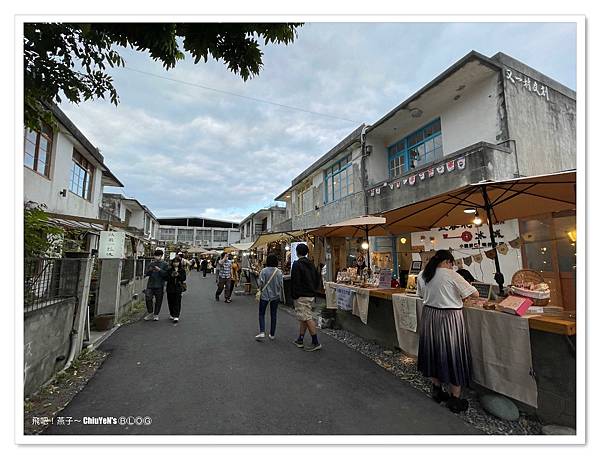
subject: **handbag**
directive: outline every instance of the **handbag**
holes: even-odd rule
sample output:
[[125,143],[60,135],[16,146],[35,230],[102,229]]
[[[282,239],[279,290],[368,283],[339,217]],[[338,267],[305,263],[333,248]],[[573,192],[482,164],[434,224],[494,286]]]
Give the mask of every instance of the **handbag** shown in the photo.
[[278,270],[278,268],[276,268],[273,272],[271,276],[267,282],[262,288],[258,289],[257,294],[256,292],[255,298],[257,302],[260,302],[261,297],[262,293],[262,290],[268,286],[271,281],[274,277]]

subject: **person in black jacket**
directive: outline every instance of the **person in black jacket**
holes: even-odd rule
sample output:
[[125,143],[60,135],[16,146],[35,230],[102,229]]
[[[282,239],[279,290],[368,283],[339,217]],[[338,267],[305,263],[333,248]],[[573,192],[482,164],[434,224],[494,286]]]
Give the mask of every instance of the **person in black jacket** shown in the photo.
[[203,278],[205,278],[207,273],[208,267],[208,260],[205,258],[203,258],[200,263],[200,266],[203,273]]
[[[294,342],[298,348],[303,348],[308,351],[315,351],[321,349],[322,347],[317,338],[316,324],[312,317],[312,307],[320,281],[318,272],[314,265],[309,261],[307,257],[309,250],[307,244],[298,244],[296,248],[296,252],[299,258],[293,263],[291,271],[291,295],[293,299],[295,312],[300,325],[299,337]],[[304,336],[307,329],[308,329],[312,339],[312,347],[304,347]]]
[[179,257],[175,257],[171,262],[167,272],[167,288],[166,286],[168,306],[170,313],[170,319],[177,323],[179,319],[181,308],[181,301],[183,290],[183,284],[186,279],[186,274],[185,270],[182,266]]

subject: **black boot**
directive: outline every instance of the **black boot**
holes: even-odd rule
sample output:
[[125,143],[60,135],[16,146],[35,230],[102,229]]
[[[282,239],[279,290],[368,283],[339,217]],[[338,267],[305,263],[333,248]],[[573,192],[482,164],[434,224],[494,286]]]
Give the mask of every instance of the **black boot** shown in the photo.
[[465,399],[458,398],[453,396],[454,395],[450,395],[449,399],[446,405],[453,413],[457,413],[465,411],[468,409],[468,401]]
[[441,385],[440,386],[433,384],[432,392],[432,396],[433,400],[439,403],[447,401],[450,397],[448,393],[444,391]]

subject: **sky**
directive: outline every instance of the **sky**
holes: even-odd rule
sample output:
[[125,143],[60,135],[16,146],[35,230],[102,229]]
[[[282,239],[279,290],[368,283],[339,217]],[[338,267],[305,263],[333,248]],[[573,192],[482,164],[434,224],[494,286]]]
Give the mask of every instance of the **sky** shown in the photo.
[[[290,186],[293,179],[362,123],[372,124],[473,49],[488,57],[502,51],[576,91],[576,25],[572,23],[308,23],[299,29],[297,39],[290,45],[269,45],[263,48],[263,68],[260,75],[246,82],[226,69],[222,62],[211,61],[195,64],[189,57],[168,72],[144,53],[121,49],[126,68],[109,69],[121,101],[117,107],[103,100],[60,105],[67,115],[102,153],[106,164],[125,186],[104,189],[138,199],[158,217],[197,216],[239,221],[256,210],[273,204],[275,198]],[[207,90],[195,84],[310,111],[316,114]]]

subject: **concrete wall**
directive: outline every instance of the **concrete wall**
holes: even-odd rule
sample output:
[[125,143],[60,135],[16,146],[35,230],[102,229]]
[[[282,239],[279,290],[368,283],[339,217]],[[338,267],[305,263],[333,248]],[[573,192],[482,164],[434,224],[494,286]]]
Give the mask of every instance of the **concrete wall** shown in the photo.
[[[137,277],[126,283],[122,283],[120,287],[118,314],[119,318],[125,315],[135,301],[144,299],[144,294],[142,293],[146,286],[147,279],[142,277],[137,279]],[[163,302],[163,306],[166,306],[166,293]]]
[[[87,200],[69,191],[69,187],[72,163],[73,150],[75,146],[74,142],[61,131],[55,133],[52,147],[51,164],[49,179],[24,166],[24,202],[31,201],[45,204],[49,212],[93,218],[97,218],[102,199],[102,174],[99,163],[92,159],[91,155],[86,157],[95,167],[91,200]],[[66,198],[59,194],[63,189],[67,190]],[[87,153],[82,148],[77,149],[84,157]]]
[[70,340],[70,333],[72,329],[75,307],[74,299],[68,299],[25,314],[24,319],[24,386],[25,396],[28,396],[37,390],[64,366],[68,357]]
[[[354,146],[343,151],[308,178],[311,184],[310,189],[313,194],[313,204],[317,209],[312,209],[300,215],[296,214],[295,206],[297,193],[297,188],[292,191],[292,229],[297,230],[311,228],[341,221],[354,217],[364,215],[364,195],[362,191],[361,164],[361,150],[359,145],[354,144]],[[332,164],[351,154],[352,161],[354,193],[345,197],[325,204],[325,190],[324,171]]]
[[451,155],[464,148],[479,142],[487,142],[493,144],[506,140],[504,111],[503,104],[501,78],[498,73],[493,73],[477,82],[469,85],[464,91],[458,94],[459,98],[448,103],[439,102],[435,110],[428,110],[427,116],[411,119],[398,127],[395,136],[386,135],[381,127],[367,133],[365,141],[366,145],[372,146],[372,154],[366,158],[367,184],[371,186],[389,179],[388,151],[387,147],[399,141],[408,135],[425,126],[434,120],[440,117],[442,134],[444,156]]
[[483,180],[500,180],[514,178],[516,167],[514,155],[507,149],[502,149],[486,143],[471,146],[423,169],[416,169],[413,174],[444,162],[448,159],[464,156],[466,160],[465,170],[456,170],[439,175],[435,175],[432,179],[426,178],[424,182],[417,178],[415,185],[411,186],[407,184],[392,190],[387,186],[380,186],[380,195],[371,196],[369,191],[367,195],[370,214],[391,210],[429,198],[472,183],[476,183]]
[[[509,136],[516,141],[520,174],[525,176],[551,173],[576,168],[576,107],[575,92],[546,77],[533,69],[517,61],[504,56],[502,60],[505,64],[503,74],[506,100]],[[539,96],[541,85],[549,87],[548,96]],[[529,79],[530,90],[525,85],[525,79]],[[534,83],[538,85],[537,94],[533,89]]]

